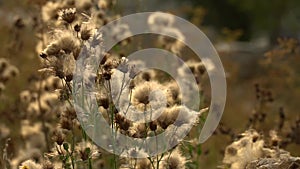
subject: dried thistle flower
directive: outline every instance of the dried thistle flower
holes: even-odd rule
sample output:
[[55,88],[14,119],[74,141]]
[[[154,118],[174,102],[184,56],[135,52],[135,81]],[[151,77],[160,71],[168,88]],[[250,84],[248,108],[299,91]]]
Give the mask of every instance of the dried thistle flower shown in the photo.
[[69,24],[71,24],[76,18],[76,8],[70,8],[68,9],[64,9],[60,11],[59,12],[58,14],[60,19],[64,21]]
[[280,144],[282,140],[281,139],[278,135],[276,131],[275,130],[271,130],[269,133],[271,139],[270,140],[270,146],[274,147],[278,147]]
[[132,66],[130,69],[129,73],[129,77],[132,79],[134,79],[138,72],[138,71],[135,66]]
[[76,112],[74,108],[68,108],[63,112],[63,116],[69,119],[73,120],[77,118],[77,116]]
[[109,99],[107,97],[101,96],[98,98],[97,97],[98,106],[102,106],[104,109],[108,109],[109,107]]
[[73,121],[72,120],[65,117],[63,117],[60,119],[60,123],[59,123],[61,128],[64,129],[68,130],[72,130],[73,128]]
[[232,169],[245,168],[246,165],[253,160],[257,159],[262,157],[263,155],[264,140],[262,140],[259,134],[254,130],[249,130],[242,134],[241,133],[242,138],[234,142],[227,147],[225,151],[225,155],[223,161],[223,163],[228,164],[230,164]]
[[147,159],[141,159],[137,161],[137,169],[152,169],[152,167],[150,161]]
[[42,165],[42,169],[55,169],[54,164],[47,160],[43,162]]
[[169,155],[171,156],[166,155],[162,160],[162,163],[161,168],[164,169],[166,168],[171,169],[184,169],[186,168],[185,165],[187,161],[185,157],[182,155],[178,149],[176,149]]
[[115,120],[116,124],[118,124],[120,128],[121,129],[125,131],[129,131],[128,130],[131,125],[131,122],[123,116],[122,115],[118,113],[118,114],[115,115]]
[[156,121],[152,121],[149,123],[149,127],[151,131],[155,131],[157,128],[157,122]]
[[100,9],[104,9],[104,10],[108,8],[108,4],[107,0],[99,0],[98,3],[99,4],[97,4]]
[[168,109],[164,109],[164,110],[157,120],[159,125],[160,125],[161,128],[165,129],[169,126],[174,123],[177,117],[179,112],[178,112],[176,108],[170,109],[172,108],[166,108]]
[[170,15],[165,14],[160,12],[156,12],[152,14],[151,14],[148,19],[148,23],[152,29],[160,29],[166,27],[171,27],[173,25],[175,18]]
[[152,96],[156,96],[155,93],[155,91],[162,90],[163,88],[163,86],[158,83],[154,81],[149,81],[151,82],[146,82],[135,87],[135,88],[132,94],[133,102],[136,105],[143,104],[142,106],[150,103],[150,101],[154,101],[159,99],[160,98],[155,98]]
[[130,132],[131,134],[130,135],[135,138],[143,138],[147,137],[147,129],[145,125],[141,123],[134,123],[130,129],[129,133]]
[[92,33],[92,29],[87,26],[83,26],[81,29],[80,34],[82,36],[80,36],[82,40],[86,41],[87,40],[93,35]]
[[172,106],[178,104],[180,104],[181,100],[180,94],[180,90],[179,87],[176,82],[170,82],[172,83],[168,83],[166,89],[166,93],[168,106]]
[[164,47],[169,50],[170,50],[175,53],[179,53],[182,48],[183,50],[184,44],[182,42],[186,39],[179,29],[171,27],[169,28],[170,27],[163,29],[162,32],[168,36],[160,36],[159,39],[159,43]]
[[120,61],[119,65],[117,69],[124,73],[127,73],[129,70],[128,59],[124,57],[122,57]]
[[63,50],[66,54],[69,54],[79,48],[80,48],[80,43],[77,38],[72,35],[73,34],[68,33],[64,33],[57,41],[57,46],[58,44],[59,49]]
[[19,70],[14,66],[11,65],[7,66],[3,71],[1,75],[0,73],[0,81],[4,82],[4,83],[11,79],[12,78],[16,77],[19,73]]
[[42,166],[39,164],[38,164],[31,160],[28,160],[24,162],[19,166],[19,169],[42,169]]
[[60,48],[58,44],[56,43],[58,42],[53,42],[49,44],[44,50],[40,56],[42,55],[45,56],[43,55],[49,56],[54,55],[54,56],[58,54],[60,50]]
[[90,142],[86,141],[84,141],[79,143],[78,143],[75,148],[76,150],[79,154],[81,160],[83,161],[87,161],[89,159],[96,158],[100,156],[101,154],[98,149],[97,146],[96,146]]
[[58,145],[62,145],[63,144],[65,140],[65,136],[61,130],[60,129],[56,129],[53,133],[53,137],[52,138],[57,144]]

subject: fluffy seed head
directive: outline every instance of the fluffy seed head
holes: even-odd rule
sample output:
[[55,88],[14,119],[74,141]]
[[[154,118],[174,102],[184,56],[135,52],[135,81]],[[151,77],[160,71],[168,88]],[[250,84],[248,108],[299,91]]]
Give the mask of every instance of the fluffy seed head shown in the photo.
[[54,164],[47,160],[48,161],[44,161],[42,165],[42,169],[55,169],[54,166]]
[[57,44],[59,48],[59,49],[63,50],[66,54],[69,54],[74,51],[80,47],[80,43],[77,38],[75,38],[72,34],[68,33],[64,34],[57,40]]
[[168,155],[163,158],[162,163],[162,168],[173,169],[184,169],[186,168],[185,165],[187,161],[185,157],[179,152],[180,151],[176,149],[176,151],[175,149],[169,157],[168,156]]
[[51,43],[50,43],[42,53],[43,54],[45,54],[49,56],[53,55],[57,55],[59,53],[60,49],[59,44],[58,46],[57,42],[53,42]]
[[133,97],[133,102],[135,105],[139,105],[141,104],[146,105],[150,103],[150,102],[155,100],[157,98],[153,98],[151,95],[151,93],[157,90],[162,90],[163,88],[163,86],[158,83],[154,81],[149,81],[151,82],[146,82],[139,85],[135,87],[134,91],[133,92],[132,99]]
[[35,162],[31,160],[28,160],[24,162],[20,165],[22,166],[19,166],[19,169],[42,169],[41,165],[36,163]]
[[152,168],[151,164],[148,159],[140,159],[142,160],[138,160],[137,165],[137,169],[151,169]]

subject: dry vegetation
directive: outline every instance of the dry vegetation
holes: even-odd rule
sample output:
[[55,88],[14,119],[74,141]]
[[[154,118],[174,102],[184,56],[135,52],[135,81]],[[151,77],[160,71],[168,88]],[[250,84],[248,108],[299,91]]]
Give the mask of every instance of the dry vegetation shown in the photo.
[[[234,169],[275,168],[284,168],[293,169],[300,168],[299,148],[300,140],[300,120],[297,114],[298,98],[289,95],[299,93],[299,71],[300,45],[298,40],[291,38],[279,38],[277,44],[260,58],[256,71],[263,72],[250,80],[239,82],[239,64],[230,60],[231,53],[220,53],[225,68],[228,74],[229,97],[225,116],[212,138],[202,145],[196,142],[206,117],[210,99],[208,77],[204,65],[180,41],[160,36],[152,36],[145,40],[138,36],[123,40],[108,53],[95,50],[101,47],[101,32],[96,31],[102,26],[120,17],[114,0],[59,0],[55,1],[27,0],[22,3],[26,15],[3,16],[11,7],[10,2],[5,5],[6,10],[0,11],[0,16],[5,24],[1,29],[0,88],[0,149],[0,168],[7,169],[79,169],[83,168],[92,169],[128,168],[133,169],[167,169],[230,168]],[[99,111],[113,130],[134,138],[147,138],[161,133],[180,129],[178,136],[173,133],[171,146],[179,143],[167,152],[152,157],[139,159],[120,157],[100,148],[88,137],[77,118],[85,118],[84,114],[76,112],[74,108],[74,78],[85,78],[87,83],[97,82],[96,97]],[[152,70],[137,73],[137,68],[143,66],[144,62],[130,61],[126,57],[130,52],[143,48],[150,44],[172,52],[183,58],[196,79],[197,84],[187,84],[191,88],[199,88],[202,102],[198,112],[180,104],[183,97],[175,80],[162,71]],[[92,54],[98,55],[102,60],[96,72],[83,72],[84,77],[75,77],[76,61],[83,57],[89,62]],[[179,29],[167,25],[173,20],[161,14],[154,15],[149,20],[150,25],[166,24],[166,30],[183,37]],[[123,24],[114,26],[112,32],[116,40],[123,39],[124,34],[131,34],[130,29]],[[238,93],[230,94],[238,84],[251,88],[244,92],[250,96],[241,99]],[[154,121],[143,123],[134,121],[136,110],[144,113],[139,115],[149,120],[158,113],[163,112]],[[202,18],[205,14],[204,9],[196,8],[194,20],[200,27]],[[226,40],[233,41],[242,33],[226,29]],[[142,155],[143,151],[133,149],[123,152],[134,156]],[[189,126],[193,126],[191,132],[182,140],[177,138],[187,130]],[[186,75],[187,71],[181,67],[177,70],[182,78]],[[245,109],[237,108],[246,102],[249,108],[245,114]],[[122,108],[118,110],[114,104],[115,99]],[[184,114],[175,122],[180,110]],[[113,88],[120,88],[120,93],[114,93]],[[146,112],[151,112],[151,116],[145,116]]]

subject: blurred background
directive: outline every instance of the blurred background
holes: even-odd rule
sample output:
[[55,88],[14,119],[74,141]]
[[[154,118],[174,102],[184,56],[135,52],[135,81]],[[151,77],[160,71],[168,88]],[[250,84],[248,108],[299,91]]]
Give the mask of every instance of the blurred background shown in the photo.
[[[224,127],[231,132],[228,133],[239,133],[248,128],[247,124],[255,112],[261,111],[266,116],[264,122],[258,128],[267,135],[269,130],[277,127],[280,121],[280,111],[284,111],[286,121],[283,126],[281,132],[284,138],[299,116],[300,86],[300,63],[299,49],[300,27],[300,0],[274,0],[270,1],[254,0],[178,0],[117,0],[116,9],[121,15],[125,15],[138,12],[153,11],[159,11],[168,12],[187,19],[200,28],[208,37],[217,49],[225,69],[227,78],[227,104],[223,115],[221,128],[217,131],[215,135],[202,145],[202,154],[199,159],[201,168],[215,168],[222,163],[223,153],[225,147],[231,140],[230,136],[224,134]],[[10,112],[16,112],[16,101],[19,97],[19,93],[28,87],[28,81],[40,66],[36,47],[37,39],[34,29],[34,16],[37,9],[32,6],[33,0],[16,0],[8,1],[0,0],[0,58],[6,58],[19,69],[19,76],[8,82],[4,91],[5,96],[1,96],[0,111],[1,118],[0,122],[8,125],[10,129],[18,128],[19,123]],[[296,144],[289,144],[286,149],[296,156],[300,156],[300,147]],[[262,101],[257,92],[257,86],[266,91],[270,101]],[[11,130],[11,137],[19,138]],[[209,98],[209,90],[205,91],[205,95]],[[204,86],[209,89],[209,81]],[[2,144],[0,145],[2,151]]]

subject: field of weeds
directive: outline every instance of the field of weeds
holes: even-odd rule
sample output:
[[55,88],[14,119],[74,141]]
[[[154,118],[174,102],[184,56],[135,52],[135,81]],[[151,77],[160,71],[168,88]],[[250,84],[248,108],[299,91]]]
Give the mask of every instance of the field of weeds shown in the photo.
[[20,0],[5,1],[0,0],[0,142],[0,169],[183,169],[257,169],[300,169],[300,116],[299,111],[300,85],[300,3],[296,0],[266,2],[257,0],[246,0],[242,2],[235,0],[214,1],[142,0]]

